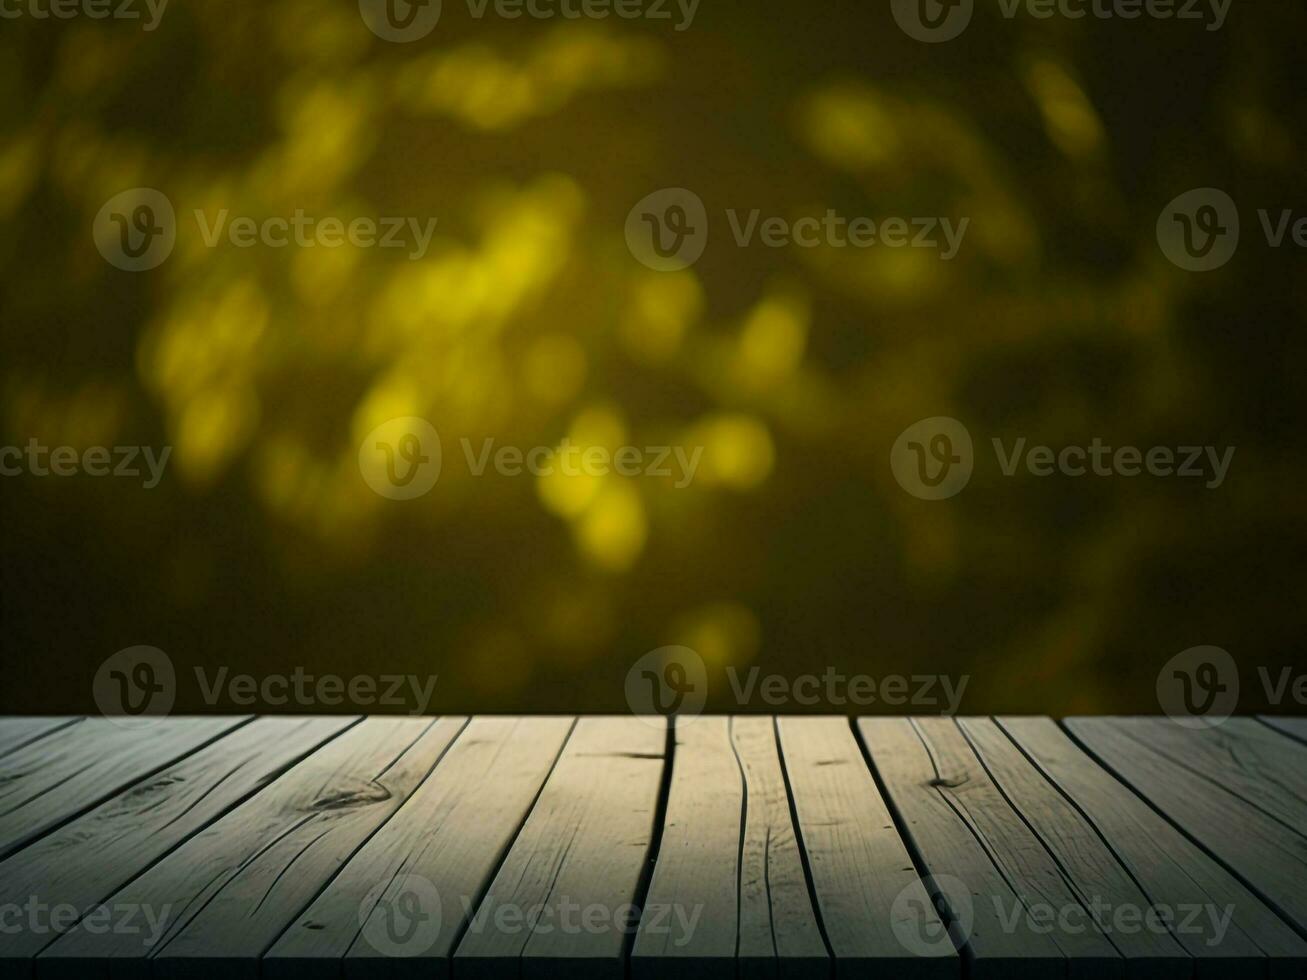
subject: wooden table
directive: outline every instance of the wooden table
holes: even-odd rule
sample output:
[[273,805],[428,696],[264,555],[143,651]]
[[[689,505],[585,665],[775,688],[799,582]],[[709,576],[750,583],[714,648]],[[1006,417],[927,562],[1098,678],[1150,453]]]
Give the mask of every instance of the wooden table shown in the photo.
[[166,718],[136,729],[104,718],[0,718],[0,958],[5,977],[44,977],[634,977],[1098,978],[1301,978],[1307,968],[1307,720],[1237,718],[1197,731],[1155,718],[966,718],[706,717],[668,721],[633,717],[314,717]]

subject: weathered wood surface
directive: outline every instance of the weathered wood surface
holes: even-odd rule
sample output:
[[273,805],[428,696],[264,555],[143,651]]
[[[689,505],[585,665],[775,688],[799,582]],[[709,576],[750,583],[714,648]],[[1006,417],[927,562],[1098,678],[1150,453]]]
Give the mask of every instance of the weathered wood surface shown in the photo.
[[1307,741],[1294,719],[1237,719],[1195,730],[1164,719],[923,718],[709,717],[676,720],[626,717],[444,718],[163,718],[139,729],[92,718],[0,719],[0,972],[18,978],[447,978],[795,978],[839,977],[1178,980],[1287,980],[1307,975]]
[[107,719],[86,719],[53,732],[0,757],[0,857],[5,856],[63,822],[96,805],[145,776],[247,722],[249,718],[165,718],[144,727],[126,727]]
[[630,935],[651,867],[653,843],[659,830],[657,811],[667,758],[667,729],[662,719],[601,717],[580,719],[530,815],[472,919],[454,957],[454,977],[471,980],[507,977],[525,973],[619,980],[624,976]]
[[745,815],[740,860],[740,921],[737,953],[741,978],[785,977],[795,980],[830,976],[830,953],[823,938],[811,898],[781,762],[775,720],[764,717],[738,717],[732,719],[732,740],[745,780]]
[[[34,898],[46,906],[69,906],[79,917],[110,898],[119,888],[195,833],[203,829],[353,723],[355,718],[261,718],[132,786],[0,863],[0,908]],[[30,960],[59,936],[28,930],[0,939],[0,966],[16,972],[30,968]]]
[[1151,907],[1148,897],[1126,871],[1083,815],[1051,785],[993,720],[961,719],[958,725],[991,780],[1015,815],[1022,819],[1053,862],[1065,885],[1065,893],[1087,912],[1086,919],[1099,924],[1100,930],[1124,960],[1124,975],[1149,980],[1179,980],[1193,976],[1192,958],[1168,930],[1134,929],[1120,914]]
[[904,942],[903,909],[910,909],[913,916],[923,916],[918,926],[927,933],[944,930],[846,720],[839,718],[780,718],[777,722],[788,785],[825,935],[841,976],[869,975],[873,972],[907,978],[956,976],[960,967],[956,952],[947,940],[937,943]]
[[743,778],[731,739],[729,718],[699,717],[678,723],[675,733],[675,753],[660,850],[634,943],[631,973],[633,980],[649,980],[683,973],[706,978],[735,977],[738,939],[741,832],[745,802]]
[[111,897],[110,904],[154,910],[167,921],[159,934],[91,930],[84,921],[42,952],[39,972],[67,971],[69,977],[97,962],[112,961],[114,976],[257,976],[260,956],[362,842],[429,772],[464,720],[374,718],[359,723],[286,772],[284,776],[183,844]]
[[[923,731],[923,723],[913,719],[862,719],[858,728],[924,871],[927,885],[959,945],[964,945],[973,977],[1058,977],[1066,975],[1068,954],[1083,954],[1087,976],[1110,974],[1112,949],[1095,929],[1075,936],[1045,929],[1030,913],[1035,906],[1065,908],[1070,901],[1046,858],[994,787],[947,718]],[[927,939],[939,931],[921,929]]]
[[1307,717],[1261,716],[1260,721],[1278,731],[1307,744]]
[[[1046,718],[1001,718],[996,721],[1041,772],[1092,825],[1122,866],[1156,906],[1180,910],[1186,924],[1171,931],[1196,961],[1197,975],[1239,978],[1300,976],[1307,965],[1307,944],[1238,879],[1122,783],[1093,762],[1058,725]],[[1221,925],[1227,909],[1229,922]]]
[[40,717],[22,718],[2,717],[0,721],[0,757],[22,747],[60,729],[77,723],[83,719],[76,717]]
[[[1168,720],[1125,718],[1076,718],[1067,720],[1068,729],[1089,752],[1232,871],[1301,933],[1307,935],[1307,825],[1293,822],[1293,812],[1302,808],[1290,806],[1284,786],[1275,786],[1267,771],[1283,775],[1285,766],[1233,725],[1234,719],[1219,728],[1188,729]],[[1224,766],[1212,760],[1211,744],[1226,746],[1229,754]],[[1307,754],[1307,748],[1282,738],[1279,745],[1287,752]],[[1288,806],[1288,819],[1271,812]]]
[[[410,974],[428,977],[447,976],[454,947],[535,801],[573,726],[569,718],[480,718],[472,721],[447,753],[436,770],[300,916],[264,957],[263,972],[270,979],[326,976],[344,958],[346,976],[378,976],[387,961],[401,958]],[[432,928],[417,929],[405,945],[392,941],[388,934],[386,917],[407,906],[422,914],[435,914]],[[423,909],[421,903],[434,895],[439,908]]]

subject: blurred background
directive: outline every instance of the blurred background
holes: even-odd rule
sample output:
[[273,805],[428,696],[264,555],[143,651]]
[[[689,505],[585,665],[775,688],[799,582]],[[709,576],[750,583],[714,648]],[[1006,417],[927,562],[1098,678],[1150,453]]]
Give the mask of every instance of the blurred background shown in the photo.
[[[688,30],[646,20],[478,20],[451,0],[430,37],[400,45],[373,36],[352,0],[172,0],[155,31],[114,20],[0,22],[0,445],[173,447],[163,480],[4,476],[0,712],[92,712],[91,677],[112,652],[139,643],[163,648],[178,666],[178,710],[207,710],[191,671],[438,674],[431,711],[623,711],[626,669],[657,646],[688,644],[709,664],[709,709],[734,709],[726,667],[782,673],[969,674],[964,712],[1155,712],[1158,668],[1188,646],[1222,645],[1242,664],[1246,712],[1264,707],[1253,670],[1301,664],[1304,440],[1307,283],[1302,249],[1266,246],[1255,209],[1305,208],[1301,54],[1307,9],[1296,3],[1237,3],[1219,32],[1185,21],[1004,18],[984,0],[961,38],[934,46],[906,37],[884,3],[702,2]],[[1035,443],[1238,447],[1223,486],[1185,479],[1003,476],[988,446],[992,437]],[[970,218],[965,245],[949,263],[927,249],[737,248],[725,209],[790,217],[812,214]],[[414,262],[405,249],[205,247],[191,212],[439,218],[429,252]],[[474,477],[462,462],[462,438],[475,444],[704,447],[691,485],[650,477]],[[1224,269],[1193,275],[1166,261],[1154,234],[1159,213],[1178,193],[1206,185],[1225,189],[1242,209],[1244,244]],[[896,436],[915,420],[945,414],[965,423],[977,444],[977,468],[966,491],[945,502],[920,501],[899,488],[887,462]],[[622,232],[632,205],[662,187],[687,187],[704,199],[713,229],[702,259],[682,272],[654,272],[633,259]],[[97,253],[91,223],[112,195],[142,185],[165,193],[178,211],[177,248],[156,270],[123,273]],[[425,417],[443,438],[444,471],[431,493],[402,502],[375,494],[359,474],[359,442],[388,418]]]

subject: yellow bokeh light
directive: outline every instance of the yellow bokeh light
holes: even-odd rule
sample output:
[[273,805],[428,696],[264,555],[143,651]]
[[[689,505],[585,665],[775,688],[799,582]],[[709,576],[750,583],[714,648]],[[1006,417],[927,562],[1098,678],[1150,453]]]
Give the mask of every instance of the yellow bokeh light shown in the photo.
[[774,446],[768,428],[756,418],[743,414],[721,414],[701,420],[686,433],[684,443],[689,446],[704,447],[698,478],[705,482],[738,490],[749,490],[757,487],[769,476],[774,463]]

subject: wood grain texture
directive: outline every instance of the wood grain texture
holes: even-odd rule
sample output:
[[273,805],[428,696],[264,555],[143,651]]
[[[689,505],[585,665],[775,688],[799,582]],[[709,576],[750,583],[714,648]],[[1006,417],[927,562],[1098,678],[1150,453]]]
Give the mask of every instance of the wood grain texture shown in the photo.
[[[335,975],[343,959],[345,977],[449,977],[452,951],[555,763],[572,728],[573,718],[475,718],[458,738],[433,773],[302,914],[263,958],[263,976],[272,980],[296,980]],[[384,917],[399,915],[406,907],[434,916],[403,943],[393,941],[388,930],[394,925]],[[420,903],[434,893],[436,906],[425,910]]]
[[738,960],[741,980],[813,980],[831,975],[830,959],[812,904],[790,808],[789,797],[781,767],[775,722],[771,717],[738,717],[731,720],[731,739],[744,777],[746,814],[740,860]]
[[[928,736],[907,718],[861,719],[858,728],[890,800],[928,876],[932,894],[954,933],[955,942],[965,943],[970,977],[1057,978],[1068,975],[1068,960],[1060,942],[1022,912],[1037,901],[1061,905],[1062,895],[1033,844],[1013,827],[1011,813],[1003,814],[997,794],[972,755],[969,760],[937,725]],[[1111,959],[1096,945],[1086,948],[1088,968],[1097,974]],[[1020,845],[1028,848],[1028,855],[1013,853]]]
[[259,958],[343,864],[430,771],[465,719],[374,718],[355,725],[282,775],[268,787],[194,837],[113,896],[112,902],[154,909],[166,915],[166,927],[158,938],[118,933],[96,934],[79,924],[38,957],[38,975],[84,976],[92,965],[111,963],[114,977],[258,977]]
[[184,718],[164,718],[143,727],[128,728],[104,718],[90,718],[53,732],[0,758],[0,857],[6,856],[53,828],[104,801],[136,781],[181,758],[250,720],[236,717]]
[[1260,716],[1260,721],[1281,733],[1302,742],[1307,744],[1307,717],[1265,716]]
[[[280,773],[353,723],[349,718],[262,718],[242,727],[154,775],[144,779],[0,863],[0,907],[33,899],[48,906],[68,906],[83,915],[184,841],[277,777]],[[10,976],[30,976],[32,958],[56,939],[58,934],[26,928],[0,934],[0,967]]]
[[741,829],[744,810],[744,784],[731,739],[729,718],[697,717],[676,724],[674,760],[661,844],[632,951],[631,975],[634,980],[654,980],[671,975],[708,980],[735,976],[738,921]]
[[1141,717],[1118,719],[1120,729],[1178,767],[1220,786],[1249,806],[1293,829],[1307,829],[1307,747],[1284,737],[1251,719],[1229,718],[1219,726],[1197,729],[1182,728],[1168,719]]
[[[1090,757],[1053,722],[1040,718],[999,718],[998,722],[1043,775],[1067,797],[1093,826],[1152,903],[1183,911],[1184,927],[1172,930],[1195,959],[1197,977],[1298,977],[1307,965],[1307,944],[1229,872]],[[1228,927],[1219,923],[1229,913]]]
[[29,744],[53,732],[80,722],[83,718],[75,716],[66,717],[0,717],[0,757]]
[[[1192,768],[1176,764],[1161,748],[1140,738],[1135,720],[1112,718],[1076,718],[1065,721],[1069,732],[1095,757],[1252,888],[1271,907],[1307,935],[1307,847],[1307,828],[1294,828],[1248,803],[1235,789]],[[1204,757],[1198,746],[1207,733],[1181,728],[1168,721],[1175,731],[1188,733],[1194,748],[1190,758],[1196,760]],[[1246,787],[1252,775],[1233,762],[1227,771],[1230,780]]]
[[992,719],[958,719],[959,727],[999,791],[1051,856],[1066,885],[1081,907],[1091,912],[1100,929],[1125,960],[1125,976],[1139,980],[1185,980],[1193,975],[1193,959],[1160,922],[1156,928],[1141,928],[1145,914],[1154,907],[1082,814],[1039,772]]
[[627,940],[650,860],[667,747],[666,726],[661,718],[593,717],[579,721],[521,832],[474,917],[454,956],[453,975],[460,980],[507,977],[623,978]]
[[921,916],[924,930],[944,931],[858,746],[847,718],[780,718],[776,721],[783,764],[820,918],[838,977],[881,975],[905,978],[958,977],[960,962],[950,942],[919,944],[904,940],[904,909],[910,907]]
[[1073,719],[1066,729],[1046,719],[697,717],[668,728],[661,718],[274,718],[162,719],[140,729],[99,719],[0,719],[0,797],[21,840],[0,861],[0,974],[22,980],[185,978],[236,980],[485,980],[497,978],[817,980],[830,977],[993,980],[1296,980],[1306,975],[1307,745],[1266,720],[1239,718],[1198,730],[1155,718]]

